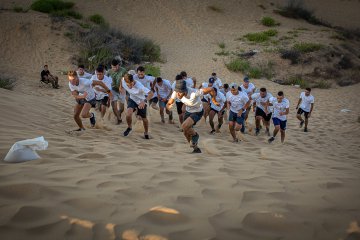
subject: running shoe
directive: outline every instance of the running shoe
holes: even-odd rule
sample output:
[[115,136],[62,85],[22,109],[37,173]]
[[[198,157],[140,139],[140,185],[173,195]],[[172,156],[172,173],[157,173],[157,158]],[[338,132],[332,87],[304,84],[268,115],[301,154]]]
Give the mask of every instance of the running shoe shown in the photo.
[[268,139],[268,143],[272,143],[275,139],[276,138],[272,137]]
[[128,136],[132,129],[133,128],[127,128],[126,131],[124,131],[123,135],[126,136]]
[[193,136],[192,137],[192,138],[190,142],[191,146],[192,147],[193,147],[197,146],[199,138],[199,136],[197,133]]
[[91,113],[90,121],[91,125],[91,127],[95,127],[96,121],[95,117],[95,113]]

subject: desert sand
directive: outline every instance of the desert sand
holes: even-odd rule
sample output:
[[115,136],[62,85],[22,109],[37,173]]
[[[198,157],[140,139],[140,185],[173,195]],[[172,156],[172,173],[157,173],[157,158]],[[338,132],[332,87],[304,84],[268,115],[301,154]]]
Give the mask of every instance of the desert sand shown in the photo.
[[[301,89],[291,86],[284,86],[262,79],[251,79],[257,87],[265,87],[273,94],[282,89],[291,104],[285,145],[278,140],[270,146],[263,131],[257,138],[251,133],[244,135],[241,143],[234,144],[225,124],[220,134],[210,135],[208,125],[202,121],[195,128],[200,134],[201,154],[193,154],[177,125],[162,124],[157,110],[149,109],[151,141],[142,139],[142,124],[135,122],[134,131],[126,138],[121,136],[127,125],[114,125],[113,115],[107,115],[93,130],[85,120],[86,132],[80,135],[70,135],[65,132],[76,127],[72,115],[74,102],[67,86],[67,78],[59,73],[74,67],[69,60],[76,49],[64,35],[64,29],[59,25],[54,28],[48,16],[37,12],[17,13],[7,10],[0,10],[0,70],[4,75],[16,78],[18,83],[14,91],[0,89],[0,159],[4,158],[13,143],[20,140],[43,136],[49,143],[49,148],[39,153],[42,159],[16,164],[0,163],[0,240],[41,239],[153,239],[195,239],[229,240],[234,239],[360,239],[360,124],[358,120],[360,113],[359,85],[326,89],[313,89],[312,93],[315,97],[315,109],[310,120],[308,134],[299,129],[295,108]],[[321,28],[301,21],[282,18],[271,14],[270,5],[265,1],[198,1],[90,1],[80,0],[75,2],[81,14],[90,15],[95,11],[103,15],[113,28],[153,39],[160,45],[167,62],[159,64],[164,78],[172,80],[179,71],[184,70],[203,82],[214,70],[224,82],[241,82],[243,76],[228,71],[222,62],[213,60],[219,41],[229,42],[248,31],[262,30],[257,21],[264,13],[258,4],[269,6],[267,13],[281,20],[283,32],[294,27],[305,27],[316,30]],[[331,23],[352,28],[358,15],[345,19],[347,9],[359,8],[359,1],[333,1],[324,10],[319,3],[313,3],[319,15]],[[39,86],[39,72],[45,62],[60,78],[60,90]],[[1,9],[11,9],[13,2],[22,6],[29,6],[32,0],[1,1]],[[207,5],[220,4],[226,13],[220,15],[208,10]],[[253,113],[249,114],[249,130],[254,124]]]

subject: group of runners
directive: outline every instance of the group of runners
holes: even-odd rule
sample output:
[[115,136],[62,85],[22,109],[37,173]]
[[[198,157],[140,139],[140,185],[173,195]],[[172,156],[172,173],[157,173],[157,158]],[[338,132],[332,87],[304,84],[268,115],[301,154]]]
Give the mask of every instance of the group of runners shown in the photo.
[[[148,105],[159,111],[161,122],[165,124],[165,113],[168,117],[168,123],[174,124],[173,109],[175,104],[179,120],[180,128],[194,153],[202,152],[198,146],[199,136],[194,127],[199,120],[203,118],[210,123],[210,134],[219,133],[227,114],[228,126],[233,142],[240,142],[239,134],[246,133],[246,122],[252,109],[255,116],[255,134],[260,135],[262,127],[269,137],[268,142],[272,143],[280,130],[281,142],[285,142],[285,133],[290,103],[281,90],[274,96],[263,87],[258,90],[248,77],[244,77],[242,85],[235,83],[225,84],[217,77],[216,73],[212,73],[210,78],[199,85],[195,77],[189,77],[184,70],[176,76],[174,82],[158,77],[151,76],[145,74],[145,68],[141,66],[134,70],[128,71],[122,67],[120,60],[114,59],[111,64],[111,68],[108,72],[102,65],[98,66],[94,75],[85,72],[83,65],[78,66],[78,71],[68,71],[69,87],[76,102],[74,109],[74,119],[79,128],[73,131],[85,131],[81,118],[89,118],[91,126],[94,127],[96,123],[95,113],[89,111],[93,106],[98,108],[103,119],[107,110],[111,106],[116,118],[115,125],[123,122],[122,115],[125,110],[127,129],[122,133],[126,137],[131,133],[134,112],[144,126],[144,139],[150,139],[149,132],[149,122],[147,118],[147,111]],[[314,100],[310,87],[300,94],[296,108],[300,128],[304,127],[304,132],[308,132],[308,121],[313,110]],[[270,123],[271,119],[275,129],[270,133]],[[217,124],[215,125],[214,117],[217,117]]]

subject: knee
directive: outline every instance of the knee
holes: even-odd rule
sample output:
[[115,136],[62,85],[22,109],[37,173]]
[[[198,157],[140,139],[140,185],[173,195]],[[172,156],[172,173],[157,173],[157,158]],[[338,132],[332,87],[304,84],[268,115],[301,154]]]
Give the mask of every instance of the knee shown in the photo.
[[83,118],[87,118],[88,116],[88,114],[82,113],[81,116]]

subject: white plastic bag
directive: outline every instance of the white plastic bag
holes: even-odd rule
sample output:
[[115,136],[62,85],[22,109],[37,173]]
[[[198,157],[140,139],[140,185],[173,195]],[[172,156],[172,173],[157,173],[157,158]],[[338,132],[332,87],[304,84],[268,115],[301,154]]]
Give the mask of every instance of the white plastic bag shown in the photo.
[[24,140],[16,142],[11,148],[4,159],[5,162],[21,162],[39,159],[40,157],[36,152],[36,150],[46,150],[48,146],[48,142],[46,141],[45,140],[43,136],[37,138]]

